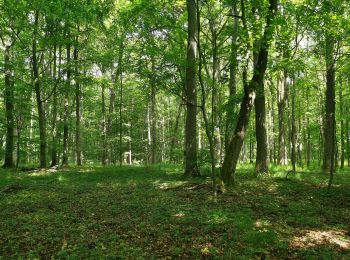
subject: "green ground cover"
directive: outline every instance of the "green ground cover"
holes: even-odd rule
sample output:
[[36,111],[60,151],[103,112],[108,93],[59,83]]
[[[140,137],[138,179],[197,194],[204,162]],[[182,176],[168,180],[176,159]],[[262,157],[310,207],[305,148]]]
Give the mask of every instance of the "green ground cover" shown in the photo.
[[0,170],[0,259],[19,258],[42,259],[55,258],[86,259],[111,258],[130,259],[155,258],[168,259],[173,258],[270,259],[348,259],[350,255],[350,172],[340,172],[336,174],[332,190],[328,193],[327,188],[328,176],[313,172],[304,172],[285,178],[286,172],[278,168],[273,169],[273,173],[266,176],[253,177],[250,166],[240,168],[237,178],[239,182],[233,190],[223,194],[218,194],[216,203],[213,199],[208,176],[192,179],[184,179],[180,168],[173,166],[155,166],[157,167],[89,168],[73,168],[55,171],[13,172]]

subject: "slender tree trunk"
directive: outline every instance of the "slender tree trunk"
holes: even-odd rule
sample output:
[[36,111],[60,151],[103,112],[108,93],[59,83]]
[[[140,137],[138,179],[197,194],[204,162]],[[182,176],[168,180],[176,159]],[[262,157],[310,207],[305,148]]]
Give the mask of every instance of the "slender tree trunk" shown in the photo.
[[119,59],[118,57],[119,75],[120,86],[119,93],[119,165],[121,168],[123,161],[123,144],[122,140],[123,130],[123,116],[122,112],[123,106],[123,66],[122,62],[123,56],[123,43],[122,41],[119,47]]
[[158,148],[157,135],[157,127],[156,102],[156,91],[155,72],[156,74],[155,67],[155,61],[153,56],[151,59],[151,69],[152,73],[150,81],[151,81],[151,132],[151,163],[153,164],[157,163],[157,152]]
[[102,83],[101,90],[101,94],[102,106],[101,110],[102,114],[102,136],[102,150],[101,163],[103,166],[107,165],[107,135],[106,120],[106,116],[105,97],[105,87],[104,83]]
[[294,173],[296,170],[296,131],[295,112],[295,96],[296,94],[295,85],[293,81],[292,85],[293,83],[292,89],[293,87],[292,96],[292,107],[291,126],[291,155],[292,169]]
[[220,125],[218,112],[219,100],[219,90],[217,85],[219,74],[219,61],[218,54],[217,37],[218,37],[214,22],[211,22],[211,29],[213,50],[212,59],[212,76],[211,74],[212,80],[212,103],[211,101],[212,109],[212,116],[211,120],[212,130],[212,134],[214,149],[215,161],[217,165],[220,161],[221,143]]
[[[254,103],[256,89],[263,84],[267,65],[268,55],[268,50],[270,46],[270,39],[272,36],[273,28],[272,21],[277,11],[277,4],[276,0],[269,0],[269,13],[266,19],[266,25],[264,34],[261,43],[257,61],[254,65],[253,76],[249,84],[244,86],[244,96],[242,101],[236,128],[230,141],[224,160],[222,168],[222,180],[225,185],[231,185],[234,181],[234,175],[242,146],[249,122],[250,113]],[[243,78],[247,78],[245,74]]]
[[179,124],[180,119],[182,112],[182,104],[179,105],[179,106],[177,115],[175,120],[175,124],[171,139],[170,148],[170,161],[174,163],[175,163],[176,159],[175,161],[174,151],[175,145],[177,140]]
[[5,155],[5,159],[3,167],[8,168],[15,166],[14,161],[14,141],[15,131],[14,108],[14,84],[12,83],[11,76],[12,72],[11,70],[10,59],[11,49],[10,45],[5,47],[4,59],[5,81],[4,99],[5,103],[6,119],[6,138]]
[[[114,83],[109,89],[109,106],[108,113],[107,128],[107,132],[108,152],[108,158],[109,163],[115,164],[115,158],[114,156],[115,150],[113,147],[113,141],[112,143],[113,137],[113,119],[115,115],[115,102],[116,96],[115,92]],[[117,81],[118,77],[116,74],[115,81]]]
[[[57,165],[58,164],[57,151],[57,113],[58,115],[57,108],[57,104],[58,100],[57,93],[58,82],[57,75],[57,55],[56,57],[57,47],[55,43],[54,49],[54,53],[53,72],[53,78],[55,86],[54,87],[53,97],[52,114],[52,119],[51,124],[52,130],[52,134],[51,155],[51,165],[49,166],[53,167]],[[59,72],[60,74],[61,60],[61,47],[59,47]]]
[[78,55],[78,36],[76,39],[76,44],[74,47],[74,54],[73,52],[75,67],[75,92],[76,112],[76,124],[75,135],[76,153],[77,165],[80,166],[82,165],[82,159],[81,138],[81,114],[80,116],[81,107],[80,109],[81,93],[79,79]]
[[334,122],[335,114],[335,66],[334,55],[335,41],[331,36],[327,35],[326,38],[326,100],[325,106],[324,129],[324,146],[323,169],[326,173],[327,172],[331,171],[332,165],[332,158],[335,152],[333,148],[335,140],[335,126]]
[[209,144],[210,153],[211,161],[211,171],[212,181],[214,196],[216,198],[217,191],[216,170],[216,165],[215,146],[214,148],[215,143],[215,139],[213,138],[214,130],[213,128],[212,131],[211,131],[207,114],[206,109],[206,94],[204,82],[202,77],[203,59],[203,58],[200,41],[201,26],[200,19],[200,12],[198,7],[197,12],[197,16],[198,20],[197,25],[197,37],[198,41],[197,46],[199,54],[199,63],[198,72],[199,80],[201,88],[201,110],[202,112],[205,125],[205,129]]
[[185,175],[190,175],[195,176],[199,175],[199,172],[197,162],[197,136],[196,132],[197,122],[197,106],[196,83],[196,71],[197,49],[197,15],[196,4],[195,0],[187,0],[188,22],[188,39],[187,54],[186,77],[186,102],[187,110],[185,130]]
[[278,102],[278,121],[279,129],[278,138],[279,144],[278,163],[281,165],[287,165],[288,163],[287,150],[286,141],[285,114],[285,110],[288,99],[289,87],[288,76],[286,71],[284,71],[284,79],[282,83],[283,84],[279,84],[280,89],[279,93]]
[[71,83],[71,67],[70,69],[71,64],[70,60],[71,56],[70,51],[71,53],[71,47],[69,42],[66,47],[66,56],[67,54],[66,60],[67,64],[66,81],[66,85],[64,101],[64,116],[63,137],[63,152],[62,165],[67,167],[68,163],[68,149],[69,129],[68,123],[69,117],[69,94]]
[[345,138],[344,131],[345,133],[344,120],[343,118],[344,114],[343,96],[342,87],[343,89],[342,82],[340,82],[339,91],[339,106],[341,119],[340,120],[340,133],[341,153],[340,157],[341,163],[340,168],[343,169],[345,164]]
[[46,134],[46,115],[43,101],[41,98],[41,86],[39,76],[39,66],[37,56],[37,38],[39,22],[39,11],[35,11],[34,24],[34,31],[32,47],[32,62],[33,78],[34,86],[36,97],[38,113],[39,128],[40,144],[40,168],[46,168],[46,151],[47,147]]

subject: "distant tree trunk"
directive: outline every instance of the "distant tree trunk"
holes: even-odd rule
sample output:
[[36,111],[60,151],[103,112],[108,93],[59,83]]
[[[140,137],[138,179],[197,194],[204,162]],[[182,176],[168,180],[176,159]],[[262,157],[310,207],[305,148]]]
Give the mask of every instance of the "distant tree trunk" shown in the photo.
[[292,105],[292,109],[291,128],[291,145],[292,143],[291,150],[291,155],[292,169],[294,173],[296,170],[296,131],[295,112],[295,96],[296,94],[295,85],[293,81],[292,101],[291,99]]
[[332,165],[332,158],[334,155],[334,150],[333,148],[335,140],[335,123],[334,125],[335,117],[335,63],[334,59],[335,45],[335,41],[332,36],[327,35],[326,38],[326,99],[325,106],[324,129],[324,146],[323,169],[326,173],[327,172],[331,171]]
[[10,168],[15,166],[14,161],[14,141],[15,131],[14,108],[14,85],[11,79],[11,74],[12,74],[10,62],[11,46],[6,46],[5,49],[4,55],[5,85],[4,96],[6,116],[6,139],[5,154],[5,158],[3,167]]
[[151,74],[152,74],[150,79],[151,87],[151,121],[150,119],[151,125],[151,163],[153,164],[157,163],[157,152],[158,148],[157,137],[157,124],[156,103],[156,91],[155,72],[156,74],[155,65],[155,61],[153,56],[151,59]]
[[186,77],[186,99],[187,111],[185,129],[185,175],[190,175],[195,176],[199,175],[199,172],[197,162],[197,140],[196,129],[197,125],[196,121],[197,117],[197,106],[196,83],[196,71],[197,49],[197,15],[196,4],[195,0],[187,0],[188,22],[188,39],[187,54]]
[[[202,112],[205,125],[205,129],[209,144],[211,163],[211,173],[212,181],[214,196],[216,198],[217,189],[216,178],[216,162],[215,149],[214,144],[215,146],[215,139],[213,138],[214,132],[215,134],[214,129],[210,129],[209,121],[208,118],[206,110],[206,94],[204,82],[202,76],[203,60],[203,56],[200,42],[201,42],[200,38],[201,32],[200,13],[200,10],[201,9],[197,8],[197,16],[198,20],[197,25],[197,46],[199,54],[199,58],[198,75],[201,88],[201,110]],[[212,121],[212,122],[214,128],[214,121]]]
[[82,165],[82,159],[81,138],[81,116],[80,112],[81,108],[80,109],[81,93],[79,79],[78,55],[78,35],[76,39],[76,44],[74,47],[74,54],[73,52],[75,67],[75,92],[76,112],[76,126],[75,133],[76,153],[77,165],[80,166]]
[[211,120],[212,130],[212,134],[214,149],[214,153],[216,165],[220,162],[221,148],[221,141],[220,124],[218,111],[219,103],[219,90],[217,85],[220,71],[220,61],[218,55],[218,49],[217,40],[218,34],[216,30],[215,25],[211,20],[210,25],[211,36],[213,49],[212,60],[212,73],[211,77],[212,101],[211,103],[212,107],[212,116]]
[[180,104],[178,110],[177,110],[178,112],[175,120],[175,124],[171,139],[170,148],[170,161],[174,163],[176,160],[175,161],[174,151],[175,145],[177,140],[179,124],[180,119],[182,112],[182,104]]
[[39,66],[37,56],[37,40],[39,21],[39,11],[36,10],[34,17],[34,29],[32,47],[32,59],[33,81],[36,96],[38,115],[39,126],[40,146],[40,168],[46,168],[46,151],[47,147],[46,134],[46,115],[44,106],[44,102],[41,98],[41,86],[39,76]]
[[283,84],[279,84],[280,88],[278,98],[278,121],[279,129],[278,138],[279,144],[278,163],[281,165],[287,165],[288,163],[287,151],[286,140],[285,119],[285,109],[288,99],[289,87],[288,76],[286,71],[284,71],[284,79],[282,83]]
[[[348,167],[350,167],[350,121],[348,120],[347,119],[346,126],[346,133],[347,139],[346,137],[347,141],[347,155]],[[348,106],[348,113],[350,113],[350,110]]]
[[[266,19],[266,25],[264,34],[261,43],[256,64],[254,64],[253,76],[250,82],[244,86],[244,94],[235,131],[232,136],[225,156],[222,168],[222,180],[225,185],[231,185],[234,181],[234,176],[239,156],[243,143],[244,137],[245,137],[249,121],[250,113],[254,103],[256,89],[263,84],[267,65],[268,55],[268,50],[270,46],[270,39],[272,36],[273,28],[272,21],[277,11],[277,0],[269,0],[269,13]],[[247,78],[245,74],[243,78]]]
[[[51,155],[51,167],[55,166],[58,164],[57,151],[57,115],[58,115],[57,110],[57,104],[58,100],[57,93],[58,82],[57,75],[57,47],[55,43],[54,47],[54,51],[53,72],[53,78],[55,86],[54,87],[53,95],[52,116],[51,124],[52,130],[52,134]],[[60,74],[61,60],[61,47],[59,47],[59,72]]]
[[121,168],[123,161],[123,144],[122,140],[123,130],[123,116],[122,112],[123,106],[123,68],[122,64],[123,58],[123,50],[124,46],[123,45],[123,41],[121,41],[119,48],[118,67],[119,65],[119,80],[120,84],[119,93],[119,165]]
[[345,133],[344,120],[343,118],[344,114],[343,96],[342,87],[343,89],[342,82],[340,82],[339,91],[339,108],[341,117],[340,122],[340,131],[341,153],[340,157],[341,163],[340,168],[343,169],[345,164],[345,138],[344,131]]
[[[113,149],[113,142],[112,144],[113,136],[113,119],[115,115],[115,102],[116,96],[115,92],[114,83],[113,85],[109,87],[109,107],[108,112],[107,129],[107,133],[108,151],[109,163],[111,163],[115,164],[115,156],[114,158],[115,149]],[[116,74],[115,81],[117,81],[118,77]]]
[[101,126],[102,134],[101,136],[102,138],[102,150],[101,163],[103,166],[107,165],[107,141],[106,137],[107,137],[106,118],[105,96],[105,87],[104,83],[102,83],[101,90],[101,97],[102,105],[101,109],[102,115],[102,123],[101,121],[102,127]]
[[67,54],[66,60],[67,64],[66,81],[66,85],[64,101],[64,117],[63,138],[63,152],[62,165],[67,167],[68,163],[68,149],[69,129],[68,123],[69,117],[69,95],[71,80],[71,70],[70,65],[71,67],[70,57],[71,59],[70,55],[71,47],[69,42],[66,47],[66,56]]

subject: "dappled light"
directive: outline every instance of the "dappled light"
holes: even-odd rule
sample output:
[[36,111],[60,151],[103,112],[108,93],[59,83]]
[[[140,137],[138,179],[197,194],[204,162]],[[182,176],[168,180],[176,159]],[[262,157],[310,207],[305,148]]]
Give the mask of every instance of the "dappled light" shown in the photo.
[[305,230],[300,232],[300,235],[293,238],[291,242],[290,246],[294,248],[310,248],[322,245],[332,245],[340,247],[342,249],[350,249],[350,237],[347,231],[339,231],[333,230],[323,231]]
[[0,0],[0,259],[217,259],[230,260],[261,259],[350,259],[350,0],[45,0]]

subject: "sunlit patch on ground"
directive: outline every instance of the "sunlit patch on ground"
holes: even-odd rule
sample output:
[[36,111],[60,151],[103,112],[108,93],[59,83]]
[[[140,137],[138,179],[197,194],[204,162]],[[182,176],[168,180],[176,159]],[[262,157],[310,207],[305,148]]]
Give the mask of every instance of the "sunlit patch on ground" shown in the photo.
[[308,231],[304,231],[302,235],[297,236],[292,239],[290,246],[293,248],[308,248],[317,246],[330,244],[338,246],[343,249],[350,249],[350,238],[346,233],[345,231],[332,231],[334,230],[326,231],[322,231],[306,230]]
[[172,215],[177,218],[181,218],[185,216],[185,214],[181,211],[177,212],[176,214]]

